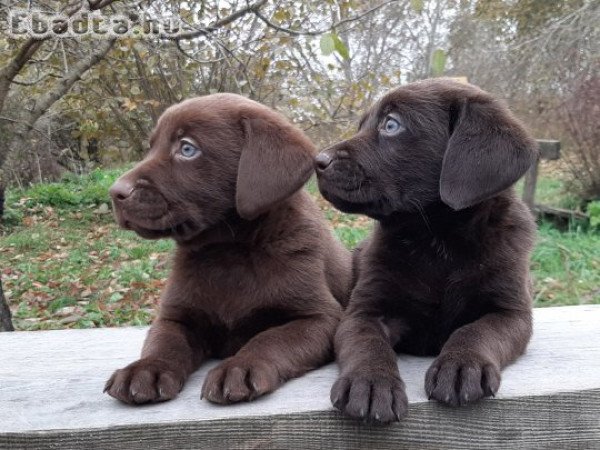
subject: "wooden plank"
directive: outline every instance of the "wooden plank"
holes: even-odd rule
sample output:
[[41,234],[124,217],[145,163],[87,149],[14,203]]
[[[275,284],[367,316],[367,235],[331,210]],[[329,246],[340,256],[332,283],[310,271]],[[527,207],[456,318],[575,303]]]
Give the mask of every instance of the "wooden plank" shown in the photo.
[[560,159],[560,150],[561,148],[560,141],[556,140],[552,140],[536,139],[538,144],[540,152],[540,158],[548,160],[555,160]]
[[535,209],[538,214],[547,216],[554,217],[562,218],[568,220],[573,220],[575,219],[584,221],[589,219],[589,216],[587,214],[580,211],[572,210],[544,205],[535,205]]
[[534,207],[535,195],[537,180],[539,163],[539,159],[537,159],[526,173],[524,178],[523,191],[522,198],[524,203],[529,207],[530,211],[534,212]]
[[534,206],[535,202],[535,195],[538,173],[539,163],[540,159],[555,160],[560,158],[560,141],[554,140],[548,140],[538,139],[537,142],[540,152],[539,157],[532,165],[525,175],[524,180],[522,199],[532,212],[535,213],[536,211]]
[[296,448],[300,449],[335,448],[511,448],[600,448],[600,309],[600,305],[539,309],[535,311],[534,337],[526,354],[504,372],[502,386],[497,397],[469,407],[453,409],[426,400],[422,378],[432,358],[399,356],[400,369],[406,383],[410,406],[409,417],[401,423],[386,427],[370,426],[340,417],[329,404],[329,390],[337,374],[336,365],[330,365],[289,383],[273,394],[252,403],[229,406],[216,406],[199,399],[201,383],[212,362],[193,375],[179,397],[171,402],[141,407],[124,406],[101,392],[103,384],[112,371],[134,360],[138,355],[146,330],[137,328],[1,333],[0,341],[0,448],[38,449],[51,448],[100,448],[104,449],[171,448]]

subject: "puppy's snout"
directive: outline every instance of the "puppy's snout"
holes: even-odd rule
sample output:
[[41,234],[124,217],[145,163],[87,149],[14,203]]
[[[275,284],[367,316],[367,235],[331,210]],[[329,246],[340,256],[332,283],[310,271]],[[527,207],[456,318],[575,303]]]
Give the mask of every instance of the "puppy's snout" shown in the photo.
[[346,159],[350,156],[347,151],[341,148],[340,150],[338,146],[334,146],[322,151],[316,156],[315,161],[315,165],[317,172],[322,172],[329,168],[335,160],[342,160]]
[[315,159],[315,162],[317,170],[325,170],[331,163],[333,158],[332,158],[331,154],[325,151],[323,151],[318,154]]
[[109,190],[109,194],[114,202],[122,201],[126,200],[132,193],[134,189],[134,185],[126,178],[121,177],[115,182]]

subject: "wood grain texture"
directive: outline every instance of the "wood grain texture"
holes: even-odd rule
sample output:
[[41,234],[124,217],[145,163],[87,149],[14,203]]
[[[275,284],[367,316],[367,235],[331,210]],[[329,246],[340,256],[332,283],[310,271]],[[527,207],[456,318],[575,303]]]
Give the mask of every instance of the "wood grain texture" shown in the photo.
[[526,173],[524,178],[522,198],[523,201],[529,208],[533,213],[533,209],[535,200],[535,194],[537,183],[538,172],[539,162],[538,158],[532,165]]
[[532,165],[525,175],[524,179],[522,199],[534,214],[536,213],[535,204],[535,195],[538,173],[540,159],[551,160],[555,160],[560,159],[560,141],[554,140],[548,140],[538,139],[537,142],[539,149],[539,157]]
[[330,365],[289,383],[274,393],[253,403],[229,406],[216,406],[200,400],[200,387],[206,372],[215,362],[208,364],[191,377],[180,396],[171,402],[140,407],[123,405],[102,393],[103,384],[112,371],[132,361],[138,356],[146,330],[137,328],[0,333],[0,448],[23,449],[66,448],[138,449],[145,448],[271,448],[326,449],[477,448],[564,448],[600,449],[600,305],[536,309],[534,336],[526,355],[503,372],[503,383],[497,397],[466,408],[452,409],[426,400],[423,388],[424,374],[432,359],[400,356],[399,367],[407,386],[410,408],[409,417],[401,423],[386,427],[372,427],[340,417],[329,404],[329,390],[337,374],[336,365]]
[[548,160],[555,160],[560,159],[560,152],[561,146],[560,141],[554,140],[550,140],[538,139],[537,142],[539,147],[540,153],[540,158]]

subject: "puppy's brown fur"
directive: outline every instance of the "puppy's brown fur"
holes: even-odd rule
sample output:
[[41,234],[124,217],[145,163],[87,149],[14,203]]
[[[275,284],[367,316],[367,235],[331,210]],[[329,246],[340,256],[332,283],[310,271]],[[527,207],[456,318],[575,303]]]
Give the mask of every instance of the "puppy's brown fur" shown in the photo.
[[308,193],[300,189],[312,172],[314,148],[305,135],[277,113],[253,101],[231,94],[216,94],[185,101],[168,109],[160,118],[150,140],[151,150],[145,159],[116,182],[110,190],[119,224],[147,238],[171,237],[177,242],[173,269],[162,297],[159,315],[152,325],[142,351],[141,359],[114,373],[104,388],[113,397],[132,404],[169,400],[177,395],[187,378],[207,357],[227,358],[207,375],[201,394],[212,402],[227,403],[248,400],[272,391],[287,379],[298,376],[328,361],[332,354],[332,340],[342,307],[349,294],[351,271],[349,254],[334,237]]
[[425,389],[429,397],[450,405],[466,404],[495,393],[500,385],[500,370],[524,352],[532,331],[529,257],[534,241],[535,224],[529,212],[511,188],[537,157],[536,144],[504,105],[474,86],[438,79],[406,85],[387,94],[364,115],[357,135],[322,152],[317,158],[319,186],[325,197],[343,211],[365,213],[378,221],[373,232],[355,255],[358,281],[334,340],[341,373],[330,394],[335,406],[351,416],[383,422],[398,420],[407,412],[407,399],[397,365],[395,351],[424,355],[439,355],[426,374]]

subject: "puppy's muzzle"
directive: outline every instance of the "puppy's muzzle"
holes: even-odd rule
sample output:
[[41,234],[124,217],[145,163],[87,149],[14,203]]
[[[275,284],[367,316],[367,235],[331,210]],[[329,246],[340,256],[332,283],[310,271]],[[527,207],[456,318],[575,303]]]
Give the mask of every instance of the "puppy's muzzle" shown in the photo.
[[148,221],[159,219],[167,214],[168,210],[168,205],[163,196],[147,182],[143,180],[139,180],[135,183],[124,177],[120,177],[113,185],[109,191],[114,207],[117,218],[120,225],[125,228],[131,228],[131,222],[136,223],[140,222],[145,223]]
[[315,168],[318,173],[324,172],[331,167],[332,163],[334,159],[343,158],[348,158],[348,153],[344,150],[337,150],[337,152],[334,148],[330,148],[320,152],[315,159]]
[[111,187],[109,190],[109,193],[114,203],[118,203],[126,201],[131,195],[134,189],[134,185],[127,180],[120,177]]
[[316,170],[318,170],[322,171],[327,169],[330,165],[333,159],[331,155],[329,153],[325,152],[320,152],[317,156],[315,160]]

